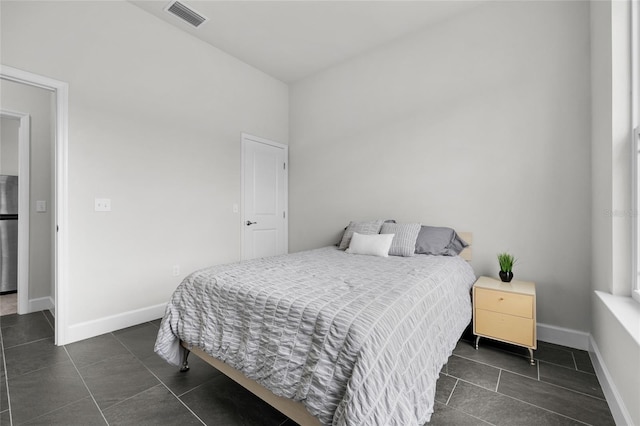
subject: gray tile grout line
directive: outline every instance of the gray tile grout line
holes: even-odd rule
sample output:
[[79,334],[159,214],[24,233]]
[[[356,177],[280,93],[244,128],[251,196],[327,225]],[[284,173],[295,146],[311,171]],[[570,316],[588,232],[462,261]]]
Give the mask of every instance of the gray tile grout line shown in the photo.
[[45,313],[44,309],[43,311],[41,311],[47,322],[50,326],[54,332],[54,340],[55,338],[55,324],[51,324],[51,322]]
[[[475,419],[479,421],[484,424],[492,426],[496,426],[495,424],[476,416],[469,413],[456,407],[450,406],[447,405],[448,408],[457,412],[462,413],[465,415]],[[428,424],[426,424],[422,426],[427,426],[430,424],[426,423]]]
[[[111,333],[116,340],[125,347],[125,348],[135,359],[139,361],[142,366],[152,375],[157,379],[159,383],[173,395],[190,413],[204,425],[206,426],[206,422],[205,422],[185,403],[178,396],[149,368],[118,338],[115,334]],[[113,406],[117,405],[143,392],[137,394],[115,404]]]
[[573,371],[580,373],[587,374],[591,376],[596,376],[597,378],[596,374],[585,371],[575,368],[560,364],[550,362],[545,360],[537,359],[535,360],[538,361],[538,365],[541,362],[547,364]]
[[[105,333],[111,335],[118,343],[122,345],[125,350],[138,361],[158,380],[158,384],[153,386],[114,404],[104,409],[107,409],[118,405],[145,392],[154,387],[161,385],[165,388],[203,424],[207,424],[183,402],[180,397],[205,384],[203,383],[189,390],[178,396],[152,371],[113,333]],[[78,373],[82,381],[90,396],[107,425],[109,425],[103,412],[85,381],[77,366],[68,351],[66,346],[62,346],[75,369]],[[42,414],[30,420],[34,420],[67,407],[88,397],[86,396],[80,399]],[[11,347],[13,348],[49,339],[51,338],[43,338]],[[45,369],[49,367],[45,367],[28,372],[23,374],[31,374]],[[104,359],[98,361],[82,366],[87,367],[104,361]],[[3,363],[6,359],[3,351]],[[285,419],[285,422],[289,419]],[[155,327],[152,323],[151,325]],[[8,380],[7,387],[8,389]]]
[[[489,388],[482,386],[476,383],[474,383],[464,379],[455,377],[456,376],[450,376],[458,381],[472,385],[487,391],[489,392],[498,393],[499,395],[503,395],[501,393],[493,391]],[[504,395],[506,396],[508,396],[509,395]]]
[[[112,358],[114,358],[122,355],[124,354],[116,354],[114,355],[108,356],[95,361],[80,365],[84,368],[96,365]],[[75,344],[76,343],[86,342],[94,338],[99,337],[105,336],[111,334],[115,339],[115,336],[110,332],[103,334],[75,342],[69,343],[70,344],[64,346],[66,349],[66,346]],[[130,352],[128,349],[120,340],[116,339],[118,343],[120,343],[123,347],[125,349]]]
[[31,422],[35,420],[37,420],[52,413],[65,409],[72,405],[90,397],[91,396],[86,396],[82,398],[64,405],[37,416],[37,417],[27,420],[27,422]]
[[[93,400],[101,415],[105,421],[108,426],[109,424],[103,412],[103,409],[99,406],[88,386],[84,380],[84,378],[75,364],[76,363],[72,360],[73,364],[90,394]],[[142,391],[130,397],[109,406],[105,408],[105,410],[118,405],[123,402],[128,400],[162,383],[158,378],[160,383]],[[139,359],[130,351],[128,347],[117,338],[113,333],[114,332],[109,332],[99,336],[101,336],[109,334],[129,352],[135,359],[139,361]],[[119,355],[114,355],[114,356],[102,359],[98,361],[84,365],[83,367],[89,367],[104,361],[110,358],[115,357]],[[67,355],[72,359],[70,355],[67,350]],[[65,350],[66,352],[66,345]]]
[[[445,404],[445,405],[449,406],[448,405],[453,394],[455,390],[460,379],[456,378],[456,381]],[[434,399],[434,403],[435,405],[435,401]],[[453,377],[452,375],[451,377]]]
[[495,388],[495,392],[498,393],[498,389],[500,381],[502,370],[503,369],[499,369],[499,372]]
[[[560,416],[577,422],[586,425],[591,426],[591,424],[582,421],[574,418],[551,410],[520,399],[514,397],[506,394],[498,393],[500,392],[494,392],[497,394],[511,399],[540,409]],[[479,385],[460,378],[456,378],[457,380],[477,387],[488,391],[493,392],[489,389]],[[470,414],[464,411],[460,410],[466,414]]]
[[[494,424],[487,421],[483,419],[466,412],[457,408],[458,407],[449,406],[449,403],[452,396],[456,388],[459,381],[465,381],[460,379],[456,378],[456,382],[447,400],[447,401],[444,405],[455,411],[463,413],[484,423],[488,424],[492,426],[496,426]],[[434,406],[438,402],[434,400]],[[435,413],[435,409],[434,408],[434,413]],[[427,424],[423,425],[427,426]],[[454,376],[449,376],[452,377]]]
[[[178,398],[181,398],[190,393],[193,391],[198,389],[206,384],[206,382],[203,382],[196,386],[190,389],[189,389],[178,396]],[[222,374],[224,373],[219,373]],[[213,368],[215,368],[214,366]],[[209,381],[208,379],[207,381]]]
[[[571,419],[583,424],[589,424],[579,420],[553,411],[536,405],[525,401],[520,400],[511,396],[497,392],[496,389],[496,393],[506,396],[510,398],[530,405],[561,416],[567,418]],[[543,383],[562,389],[599,400],[604,401],[609,409],[610,410],[608,402],[604,399],[599,398],[588,394],[551,383],[543,381],[537,380]],[[482,362],[472,359],[456,354],[451,354],[461,358],[484,365],[499,369],[500,373],[499,377],[501,376],[502,368],[498,367]],[[479,385],[454,376],[450,376],[459,380],[484,389],[490,390]],[[508,370],[509,369],[503,369],[512,374],[534,380],[536,380],[528,376]],[[538,375],[539,376],[539,368],[540,360],[536,359],[537,363],[536,364]],[[550,364],[569,369],[570,371],[570,368],[559,364],[549,363]],[[571,353],[573,358],[573,351],[565,351]],[[507,351],[503,351],[501,352],[511,353]],[[583,372],[579,370],[575,371]]]
[[7,395],[7,400],[9,415],[9,420],[10,426],[13,425],[13,422],[11,406],[11,398],[10,396],[8,375],[6,365],[6,357],[4,351],[4,342],[2,333],[0,330],[0,351],[2,351],[2,365],[4,373],[5,384]]
[[[543,362],[568,369],[572,369],[574,367],[569,367],[565,365],[553,362],[540,358],[536,358],[534,353],[534,360]],[[528,356],[521,355],[515,352],[512,352],[495,347],[493,348],[505,354],[507,354],[522,357],[529,360]],[[572,359],[574,362],[575,367],[575,359],[573,356],[573,352],[569,350],[562,350],[572,354]],[[575,370],[585,373],[595,375],[595,374],[575,368]]]
[[575,421],[582,424],[591,426],[591,424],[574,418],[564,414],[539,406],[529,402],[518,399],[509,395],[499,393],[502,395],[512,399],[529,405],[540,409],[557,415],[562,417],[568,419]]
[[[608,402],[604,399],[599,398],[592,395],[587,394],[571,389],[543,381],[540,383],[548,384],[558,388],[577,393],[577,394],[593,398],[597,400],[604,401],[609,409],[610,410]],[[513,399],[545,410],[577,421],[583,423],[583,422],[550,410],[525,401],[520,400],[514,397],[501,393],[497,391],[497,384],[495,393],[506,396]],[[491,392],[491,389],[485,387],[475,383],[447,374],[447,376],[454,378],[458,381],[461,381],[473,385]],[[533,380],[537,380],[527,376],[525,376],[505,369],[506,372],[522,377],[527,378]],[[500,371],[499,378],[501,377],[501,373],[503,369],[499,368]],[[448,399],[447,405],[449,401]],[[496,367],[490,366],[496,368]]]
[[40,372],[49,368],[56,364],[51,364],[53,365],[49,365],[36,369],[25,372],[17,376],[11,378],[13,379],[24,376],[29,375]]
[[[205,424],[171,389],[169,389],[165,383],[143,363],[131,351],[115,334],[109,333],[133,356],[140,361],[143,365],[159,382],[161,384],[175,397],[197,418],[204,424]],[[96,405],[102,416],[106,423],[106,419],[92,394],[74,362],[67,350],[66,347],[63,346],[67,355],[71,361],[88,391],[90,396]],[[571,419],[583,424],[588,424],[578,420],[570,417],[547,409],[516,398],[512,397],[508,395],[499,394],[520,402],[536,407],[545,411],[553,413],[565,418]],[[456,382],[447,400],[446,405],[448,405],[453,394],[456,388],[459,381],[462,381],[478,387],[483,388],[484,387],[478,385],[456,377],[454,376],[449,376],[456,378]],[[474,362],[496,368],[500,369],[499,370],[498,384],[503,369],[498,367],[461,356],[456,354],[452,354],[468,360]],[[562,389],[564,389],[597,399],[601,399],[587,394],[560,386],[551,383],[543,382],[541,383],[546,383]],[[2,348],[3,352],[3,360],[5,371],[6,373],[6,359],[4,356],[4,346],[2,338],[2,333],[0,333],[0,344]],[[584,372],[577,369],[577,364],[574,356],[572,351],[564,351],[572,353],[572,358],[577,371],[589,374],[588,372]],[[531,377],[520,374],[509,370],[504,370],[513,374],[531,379]],[[14,346],[15,347],[47,339],[49,338],[44,338]],[[182,396],[203,385],[203,383],[185,392],[180,396]],[[539,359],[537,365],[538,381],[540,372],[539,363]],[[9,402],[9,409],[10,421],[12,420],[11,415],[11,406]],[[550,364],[557,365],[564,368],[570,368],[559,364],[549,363]],[[51,326],[50,322],[45,314],[45,320],[49,323],[50,327]],[[473,416],[471,416],[487,423],[489,423],[484,420]],[[65,407],[61,407],[51,411],[56,411]],[[285,420],[281,425],[285,424],[289,420]],[[78,401],[76,401],[66,405],[68,406]],[[511,352],[499,350],[502,352],[510,353]],[[8,392],[8,379],[7,381],[7,394]],[[498,383],[496,386],[496,393],[498,393],[497,390]],[[150,325],[156,326],[153,324],[149,321]],[[113,406],[117,405],[123,401],[113,405]],[[449,375],[447,370],[446,376]],[[514,353],[513,355],[519,355]],[[135,395],[139,395],[141,392]],[[457,409],[453,407],[449,408]],[[465,411],[457,410],[463,412]],[[42,415],[46,415],[46,413]],[[9,400],[9,394],[8,397]]]
[[98,404],[93,394],[87,384],[84,378],[80,372],[75,362],[72,358],[67,349],[66,346],[61,346],[63,347],[73,366],[81,380],[88,392],[95,405],[106,424],[107,425],[109,425],[109,423],[104,415],[103,411],[102,410]]
[[[510,370],[505,368],[499,367],[469,358],[456,354],[451,354],[461,358],[500,370],[503,370],[509,373],[522,377],[528,378],[534,380],[540,381],[542,383],[550,385],[569,391],[593,398],[598,400],[602,400],[606,402],[606,399],[595,396],[578,391],[574,389],[569,388],[545,381],[539,380],[539,364],[540,360],[536,359],[537,363],[536,361],[538,379],[516,372]],[[550,363],[543,361],[543,362],[574,371],[582,373],[584,372],[577,370],[572,370],[569,368],[561,365]]]
[[105,411],[122,404],[150,390],[164,384],[160,380],[158,383],[133,395],[110,405],[109,406],[104,408]]
[[[561,389],[592,398],[596,400],[603,401],[609,405],[606,399],[595,396],[569,388],[549,382],[540,380],[538,380],[541,383],[555,387]],[[536,380],[530,377],[521,375],[507,370],[505,370],[509,373],[513,374],[533,380]]]
[[[545,344],[552,345],[555,349],[560,350],[571,354],[574,364],[574,369],[580,372],[596,376],[596,374],[589,371],[585,371],[578,368],[573,351],[578,349],[566,347],[567,349],[556,348],[560,345],[551,344],[550,342],[538,341]],[[523,358],[528,359],[528,355],[524,355],[517,352],[513,352],[496,346],[492,346],[491,348],[502,353]],[[565,365],[556,363],[546,360],[538,358],[533,357],[537,361],[541,361],[553,365],[569,369],[572,369],[573,367],[569,367]],[[472,346],[472,342],[468,340],[462,340],[462,339],[458,341],[460,342],[466,343]],[[475,360],[453,353],[452,355],[459,356],[463,358],[475,361]],[[511,372],[511,370],[504,369],[506,370]],[[501,368],[500,366],[495,368]],[[589,353],[588,351],[585,352]]]
[[[13,419],[11,405],[11,396],[10,396],[8,372],[6,364],[6,360],[3,335],[0,329],[0,349],[2,352],[2,361],[4,374],[5,384],[7,395],[7,402],[8,406],[7,410],[1,412],[8,411],[9,413],[9,421],[11,426],[13,423]],[[50,322],[48,320],[45,315],[45,321],[51,326]],[[15,345],[14,348],[21,345]],[[37,339],[40,340],[45,340],[43,339]]]
[[[67,350],[66,346],[62,346],[69,360],[78,374],[93,401],[108,426],[108,423],[96,401],[87,385],[78,368]],[[84,399],[87,398],[86,396],[80,399],[42,414],[28,421],[37,419],[67,407]],[[13,346],[10,348],[18,347],[50,339],[52,337],[45,337],[47,338],[38,339]],[[55,333],[55,328],[44,313],[44,311],[40,311],[44,317],[46,322],[53,330]],[[23,374],[29,374],[46,369],[47,367],[43,367]],[[4,356],[4,345],[3,348],[3,360],[5,363],[5,377],[7,374],[6,363],[6,359]],[[2,334],[0,331],[0,342],[2,339]],[[7,381],[7,393],[8,391],[8,379]],[[10,417],[12,422],[11,413],[11,408],[10,411]]]
[[[204,382],[192,388],[187,390],[179,395],[177,395],[178,399],[180,399],[184,396],[193,391],[205,385],[205,382]],[[159,328],[160,327],[152,323],[152,321],[149,321],[150,324],[157,328]],[[160,382],[164,383],[160,378],[156,376]],[[219,372],[220,371],[214,368],[216,367],[212,367],[219,373],[224,374]],[[289,419],[288,419],[284,421],[286,422],[287,420],[291,420]],[[147,368],[150,372],[151,370]],[[153,372],[151,373],[155,376]],[[122,343],[123,345],[124,347],[124,343]]]
[[39,342],[50,339],[55,340],[53,336],[49,336],[51,337],[46,337],[18,344],[5,348],[8,349],[12,349],[17,348],[23,346],[29,345],[30,344]]
[[[481,361],[470,358],[456,354],[452,354],[452,356],[456,356],[469,361],[475,362],[482,365],[488,366],[495,369],[500,370],[504,370],[510,373],[518,375],[524,377],[531,378],[531,377],[502,367],[498,367],[494,365]],[[454,377],[456,376],[451,376]]]

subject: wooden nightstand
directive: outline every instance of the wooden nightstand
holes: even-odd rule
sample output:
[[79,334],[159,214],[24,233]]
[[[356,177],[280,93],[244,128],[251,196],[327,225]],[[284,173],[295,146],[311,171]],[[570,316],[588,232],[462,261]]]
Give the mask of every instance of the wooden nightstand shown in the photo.
[[480,277],[473,286],[473,331],[476,336],[475,346],[477,350],[480,337],[485,337],[528,348],[530,356],[531,365],[534,365],[533,350],[537,349],[536,326],[536,298],[535,283],[515,280],[509,283],[504,283],[499,280],[487,277]]

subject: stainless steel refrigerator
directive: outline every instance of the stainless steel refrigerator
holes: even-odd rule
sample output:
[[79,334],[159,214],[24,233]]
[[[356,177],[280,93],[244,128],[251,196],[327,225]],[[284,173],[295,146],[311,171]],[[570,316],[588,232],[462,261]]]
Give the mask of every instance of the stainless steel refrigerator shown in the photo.
[[17,269],[18,235],[18,176],[0,175],[0,294],[15,292],[17,289]]

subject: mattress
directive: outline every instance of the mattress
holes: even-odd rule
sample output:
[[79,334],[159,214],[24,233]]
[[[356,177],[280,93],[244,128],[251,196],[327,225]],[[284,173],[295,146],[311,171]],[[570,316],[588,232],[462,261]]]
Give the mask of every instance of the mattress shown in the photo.
[[458,257],[418,255],[411,257],[378,257],[347,254],[333,246],[320,249],[211,267],[194,272],[181,283],[172,296],[160,326],[155,351],[170,363],[179,365],[181,358],[180,340],[199,348],[243,373],[280,396],[302,402],[310,413],[327,425],[421,425],[429,420],[433,409],[436,380],[471,317],[470,289],[475,281],[474,273],[468,263]]

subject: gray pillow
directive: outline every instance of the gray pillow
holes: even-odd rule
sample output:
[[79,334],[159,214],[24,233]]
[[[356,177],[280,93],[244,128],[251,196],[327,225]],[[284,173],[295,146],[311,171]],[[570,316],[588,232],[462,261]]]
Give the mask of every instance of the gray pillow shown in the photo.
[[458,236],[458,234],[451,228],[443,227],[421,226],[415,246],[415,253],[420,254],[455,256],[459,254],[468,244]]
[[[340,246],[344,235],[346,230],[347,230],[348,226],[344,228],[337,241],[335,244],[335,246]],[[385,220],[384,224],[385,223],[396,223],[396,221],[395,220],[389,219],[390,220]]]
[[383,224],[384,220],[380,219],[375,221],[365,222],[350,222],[350,223],[344,233],[339,246],[340,249],[344,250],[348,248],[352,237],[354,232],[364,235],[378,234]]
[[415,254],[416,243],[421,227],[420,223],[408,224],[384,223],[382,226],[380,233],[383,234],[395,234],[388,254],[407,257]]

